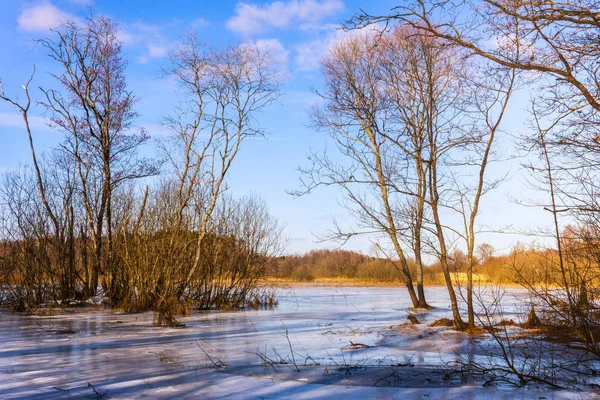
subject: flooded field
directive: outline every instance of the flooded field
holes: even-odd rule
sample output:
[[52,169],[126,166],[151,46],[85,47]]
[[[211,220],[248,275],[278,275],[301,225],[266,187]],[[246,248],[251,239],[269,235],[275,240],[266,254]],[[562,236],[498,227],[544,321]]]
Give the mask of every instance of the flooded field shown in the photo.
[[[195,312],[181,319],[186,328],[174,329],[153,327],[153,313],[131,314],[84,309],[60,310],[49,316],[27,316],[0,313],[0,398],[221,398],[299,398],[322,399],[339,397],[354,398],[432,398],[580,399],[596,396],[591,392],[555,390],[540,386],[514,387],[496,384],[487,386],[457,371],[461,361],[486,357],[480,351],[490,340],[484,336],[469,336],[444,327],[431,328],[426,324],[450,315],[445,288],[427,288],[427,295],[435,310],[413,312],[423,324],[413,325],[407,323],[409,300],[404,289],[388,287],[298,287],[278,289],[280,302],[276,308],[261,310]],[[526,310],[526,293],[517,289],[509,289],[503,300],[506,318],[518,319]]]

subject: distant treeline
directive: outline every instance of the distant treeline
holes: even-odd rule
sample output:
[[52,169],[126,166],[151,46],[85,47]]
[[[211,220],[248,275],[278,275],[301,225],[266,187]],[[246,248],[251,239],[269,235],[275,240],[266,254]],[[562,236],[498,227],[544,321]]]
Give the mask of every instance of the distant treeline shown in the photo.
[[[402,283],[402,276],[391,261],[387,259],[365,255],[357,252],[345,250],[314,250],[302,255],[291,255],[279,257],[275,263],[271,274],[273,278],[305,282],[324,279],[354,280],[358,282],[381,283]],[[474,280],[482,283],[507,284],[519,284],[524,281],[541,283],[550,280],[550,275],[540,273],[544,264],[556,257],[556,252],[552,250],[546,250],[526,249],[521,247],[514,250],[508,255],[495,256],[489,255],[483,258],[476,267]],[[453,277],[458,283],[465,280],[467,264],[465,255],[460,251],[455,251],[452,256],[451,268],[453,273]],[[444,284],[444,280],[442,268],[438,262],[424,266],[424,280],[427,285]],[[409,259],[409,267],[412,273],[416,268],[415,262]]]

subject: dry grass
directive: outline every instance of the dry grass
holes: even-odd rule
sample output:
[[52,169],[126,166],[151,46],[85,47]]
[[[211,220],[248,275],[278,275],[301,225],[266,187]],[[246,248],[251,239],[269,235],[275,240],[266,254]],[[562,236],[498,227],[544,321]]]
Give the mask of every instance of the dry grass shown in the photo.
[[483,335],[489,333],[489,330],[479,327],[472,327],[474,328],[469,327],[463,330],[465,331],[462,331],[471,336],[476,336]]

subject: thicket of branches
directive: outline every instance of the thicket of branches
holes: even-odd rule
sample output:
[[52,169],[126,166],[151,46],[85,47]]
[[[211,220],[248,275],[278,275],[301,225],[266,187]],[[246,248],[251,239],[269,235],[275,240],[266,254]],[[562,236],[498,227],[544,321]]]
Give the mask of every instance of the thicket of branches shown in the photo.
[[[517,78],[513,70],[495,67],[470,57],[460,48],[444,45],[434,35],[424,34],[408,24],[397,24],[387,31],[367,30],[355,31],[333,47],[321,64],[326,86],[319,94],[323,99],[323,106],[314,109],[313,116],[316,127],[326,131],[333,139],[342,158],[323,152],[309,154],[309,165],[302,169],[302,187],[296,194],[303,195],[319,187],[334,185],[340,187],[345,196],[345,206],[355,218],[356,224],[336,225],[329,237],[343,241],[355,235],[370,234],[377,247],[398,271],[416,308],[428,308],[423,289],[425,257],[434,256],[438,261],[450,297],[455,327],[461,328],[465,325],[460,314],[451,268],[453,252],[457,242],[462,242],[467,250],[467,286],[468,324],[474,326],[472,292],[476,245],[475,236],[479,228],[476,223],[481,198],[501,182],[502,177],[487,177],[487,166],[497,159],[494,142]],[[450,226],[447,214],[454,214],[462,224]],[[414,271],[409,266],[409,258],[414,261]]]
[[160,324],[176,324],[173,314],[192,304],[197,307],[242,306],[255,294],[257,281],[280,249],[281,224],[269,214],[264,201],[253,197],[235,199],[227,194],[227,174],[246,139],[263,135],[253,116],[278,97],[281,79],[267,55],[252,45],[213,48],[200,43],[193,35],[183,39],[173,51],[163,73],[178,83],[177,102],[164,124],[172,135],[158,144],[161,151],[154,159],[141,157],[141,149],[151,139],[144,130],[134,128],[136,98],[127,86],[126,66],[115,24],[106,17],[89,17],[85,24],[67,23],[39,42],[56,65],[54,89],[41,89],[39,103],[51,120],[51,126],[65,135],[58,148],[41,155],[37,154],[29,121],[33,99],[30,90],[33,74],[24,88],[26,99],[23,104],[12,99],[0,84],[0,98],[20,111],[30,146],[32,166],[4,174],[0,186],[0,304],[18,311],[54,302],[85,301],[101,293],[107,296],[111,306],[134,311],[157,310]]
[[[517,145],[529,153],[523,169],[531,172],[530,185],[541,192],[542,201],[532,205],[549,211],[549,231],[529,232],[555,241],[547,244],[546,259],[539,267],[537,278],[516,259],[512,264],[516,276],[532,290],[542,281],[545,288],[532,293],[549,304],[562,304],[567,313],[560,319],[572,322],[570,326],[595,346],[589,315],[583,317],[579,308],[590,301],[598,263],[594,246],[598,243],[598,124],[600,75],[597,68],[598,2],[508,1],[447,2],[434,0],[415,0],[396,7],[385,15],[371,15],[364,9],[345,24],[349,35],[331,48],[321,64],[325,85],[320,95],[324,102],[312,112],[316,127],[326,131],[336,144],[339,156],[333,157],[326,152],[309,154],[309,165],[302,169],[300,196],[322,186],[339,186],[346,197],[346,206],[355,218],[354,224],[336,224],[329,237],[343,242],[356,235],[368,233],[398,271],[407,288],[414,307],[428,307],[420,288],[423,278],[422,260],[425,254],[437,258],[450,298],[455,328],[464,328],[450,266],[458,249],[465,249],[466,307],[469,327],[475,327],[473,283],[476,258],[479,207],[483,196],[503,183],[503,176],[490,176],[489,165],[498,159],[497,136],[503,136],[504,115],[514,90],[524,87],[536,94],[530,104],[529,128]],[[409,270],[408,259],[415,259],[416,271]],[[575,227],[565,235],[567,224]],[[593,311],[599,304],[590,304]]]
[[489,177],[488,164],[496,159],[495,149],[505,110],[514,90],[525,86],[532,94],[529,109],[529,129],[520,130],[519,148],[528,153],[522,169],[530,173],[530,186],[541,193],[536,203],[527,204],[548,211],[548,229],[528,233],[540,237],[547,248],[525,253],[516,250],[507,261],[515,279],[530,290],[533,308],[530,319],[547,332],[559,332],[584,345],[590,355],[597,357],[600,332],[598,287],[600,228],[600,209],[598,201],[600,82],[598,65],[600,28],[598,1],[506,0],[457,1],[416,0],[406,2],[381,15],[372,15],[365,8],[346,23],[349,37],[331,49],[322,66],[326,84],[322,94],[323,106],[314,112],[316,125],[332,135],[344,160],[338,163],[325,153],[310,154],[310,165],[303,170],[302,195],[320,186],[337,185],[345,191],[348,209],[355,215],[355,225],[334,227],[331,237],[344,241],[357,234],[379,234],[380,240],[376,243],[402,275],[415,307],[427,305],[425,299],[415,296],[412,277],[422,278],[419,265],[414,273],[408,267],[408,258],[419,260],[424,252],[437,258],[449,292],[455,328],[464,328],[450,266],[457,248],[465,249],[466,306],[470,328],[490,316],[474,315],[473,283],[476,257],[479,206],[482,196],[502,183],[502,177]]

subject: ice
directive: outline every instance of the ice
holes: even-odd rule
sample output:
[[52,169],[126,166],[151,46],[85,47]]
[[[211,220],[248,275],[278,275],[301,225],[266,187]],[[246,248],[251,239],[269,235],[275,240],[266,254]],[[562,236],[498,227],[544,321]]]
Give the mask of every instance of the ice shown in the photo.
[[[447,295],[443,287],[426,288],[429,301],[438,308],[429,311],[409,310],[409,300],[405,289],[394,287],[334,287],[299,286],[279,290],[280,305],[273,309],[234,311],[201,311],[180,319],[187,326],[182,329],[153,327],[153,313],[132,314],[80,308],[73,312],[62,311],[48,316],[0,314],[0,399],[27,398],[169,398],[276,398],[313,399],[346,398],[421,399],[480,398],[523,399],[544,397],[548,399],[592,398],[594,393],[551,391],[546,387],[532,386],[517,389],[501,386],[482,387],[481,383],[455,377],[445,379],[445,366],[474,350],[482,339],[447,329],[405,324],[408,313],[414,313],[419,320],[427,323],[450,315]],[[504,301],[508,317],[517,318],[521,311],[518,305],[527,295],[523,290],[510,289]],[[286,360],[288,364],[264,365],[259,354],[274,360]],[[290,345],[299,371],[292,364]]]

